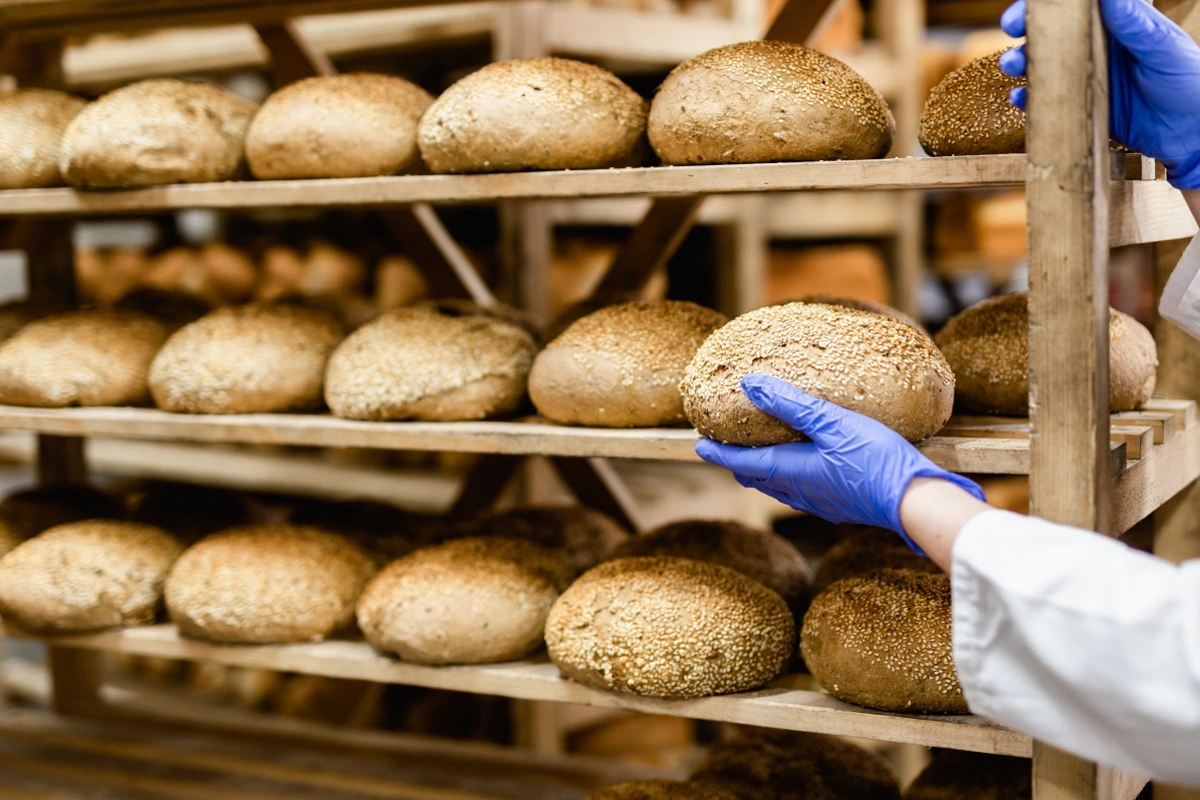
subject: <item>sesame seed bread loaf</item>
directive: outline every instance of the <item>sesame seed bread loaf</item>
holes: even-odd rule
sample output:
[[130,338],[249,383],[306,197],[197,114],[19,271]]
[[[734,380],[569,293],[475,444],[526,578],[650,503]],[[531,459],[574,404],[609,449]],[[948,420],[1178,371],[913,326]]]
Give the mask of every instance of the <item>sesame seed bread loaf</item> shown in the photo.
[[668,698],[690,698],[737,692],[758,687],[779,675],[789,663],[795,648],[795,622],[783,599],[772,590],[734,570],[718,565],[669,556],[610,560],[585,573],[556,601],[547,619],[545,634],[551,660],[569,677],[587,686],[625,693]]
[[888,152],[896,129],[893,117],[881,95],[848,66],[834,58],[802,45],[773,41],[753,41],[719,47],[692,58],[674,69],[659,88],[649,112],[648,133],[651,145],[664,163],[675,165],[882,158]]
[[763,373],[783,379],[809,393],[875,419],[914,442],[934,434],[951,416],[954,394],[954,376],[944,358],[928,337],[912,326],[891,317],[855,309],[814,303],[792,303],[761,308],[736,318],[707,338],[688,367],[681,387],[688,419],[703,436],[734,445],[757,446],[802,440],[801,434],[753,406],[740,387],[741,379],[751,372]]
[[501,172],[529,170],[584,169],[634,165],[644,137],[647,110],[645,101],[612,73],[588,63],[553,57],[493,62],[452,85],[427,110],[418,129],[418,145],[426,165],[434,173]]
[[904,794],[904,800],[1031,800],[1032,792],[1030,762],[1026,759],[945,749],[934,749],[930,763],[917,777]]
[[231,180],[242,172],[244,137],[257,105],[215,85],[171,79],[153,79],[135,83],[108,93],[89,105],[74,118],[63,136],[59,165],[66,182],[78,188],[125,188],[177,183],[193,183]]
[[0,189],[42,188],[61,185],[62,179],[59,168],[59,156],[62,137],[69,123],[87,105],[84,100],[62,92],[32,88],[0,93],[0,142],[5,143],[0,149]]
[[340,75],[312,77],[285,86],[268,97],[254,118],[246,137],[246,158],[252,174],[259,179],[346,178],[393,175],[409,169],[417,159],[416,130],[421,117],[434,98],[418,86],[398,77],[368,73],[352,73]]
[[901,540],[895,532],[881,528],[857,525],[844,527],[848,529],[843,538],[831,547],[820,560],[813,577],[811,590],[814,596],[822,592],[834,583],[847,578],[862,576],[880,569],[901,569],[920,572],[940,573],[941,569],[931,560],[916,553]]
[[375,568],[369,558],[347,538],[311,527],[287,525],[251,525],[232,528],[207,537],[188,549],[178,560],[166,578],[165,597],[168,614],[183,635],[216,642],[243,643],[278,643],[318,641],[349,626],[354,618],[354,605]]
[[[962,410],[1023,416],[1028,414],[1028,293],[1015,293],[984,300],[952,318],[934,338],[955,374],[957,403]],[[1153,337],[1142,324],[1123,313],[1110,308],[1109,327],[1109,401],[1112,412],[1130,410],[1151,399],[1156,382],[1157,353]]]
[[1000,70],[998,60],[1003,50],[970,62],[947,76],[932,90],[921,115],[918,139],[927,153],[934,156],[1021,153],[1025,148],[1025,113],[1009,102],[1010,89],[1026,85],[1026,79],[1010,77]]
[[796,302],[824,304],[867,311],[891,317],[911,325],[927,335],[926,329],[914,319],[906,314],[886,304],[856,298],[840,297],[829,295],[807,295],[796,299]]
[[629,539],[628,532],[608,516],[594,509],[579,505],[521,507],[488,515],[466,526],[476,536],[494,536],[520,539],[530,541],[555,551],[565,558],[575,574],[581,573],[609,557],[618,546]]
[[368,642],[379,649],[397,654],[403,660],[428,664],[475,664],[513,660],[529,654],[541,646],[546,617],[553,603],[570,582],[572,571],[561,556],[528,541],[493,537],[460,539],[416,551],[390,564],[368,584],[357,605],[358,622]]
[[466,308],[453,304],[426,303],[390,311],[355,331],[331,354],[326,373],[325,398],[335,416],[353,419],[376,420],[412,419],[438,421],[481,419],[514,411],[525,396],[526,379],[537,347],[532,334],[517,324],[481,308]]
[[53,315],[29,323],[0,345],[0,404],[45,407],[128,405],[145,403],[149,398],[147,377],[152,359],[166,339],[167,330],[162,323],[148,316],[134,312],[111,310],[86,310]]
[[604,788],[588,796],[587,800],[742,800],[744,799],[722,788],[699,783],[667,780],[645,780],[628,782]]
[[772,532],[750,527],[732,520],[686,520],[665,525],[651,531],[629,538],[612,553],[612,558],[647,556],[673,556],[722,565],[737,570],[779,594],[794,612],[802,609],[808,598],[811,573],[807,561],[789,542]]
[[161,602],[164,581],[170,567],[184,549],[179,541],[162,529],[138,523],[107,520],[89,520],[56,526],[23,543],[0,560],[0,613],[25,630],[42,633],[72,633],[152,623]]
[[706,338],[728,320],[720,313],[689,302],[667,301],[626,303],[603,308],[574,322],[535,358],[529,377],[529,396],[542,416],[559,423],[609,427],[648,427],[683,424],[686,420],[678,385],[688,364]]
[[149,388],[157,405],[166,411],[210,414],[275,412],[313,409],[320,406],[326,361],[344,335],[338,321],[326,312],[290,304],[255,304],[219,308],[173,334],[155,357],[149,373]]
[[802,623],[801,653],[812,674],[829,693],[844,701],[871,708],[899,712],[964,714],[968,712],[952,658],[950,581],[947,575],[888,569],[837,582],[815,598]]

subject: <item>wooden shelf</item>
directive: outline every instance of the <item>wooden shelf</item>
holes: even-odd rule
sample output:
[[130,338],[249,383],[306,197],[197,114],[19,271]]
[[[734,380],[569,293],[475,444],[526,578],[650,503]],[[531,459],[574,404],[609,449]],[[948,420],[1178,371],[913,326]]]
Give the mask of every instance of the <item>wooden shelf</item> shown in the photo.
[[82,192],[67,188],[0,191],[0,215],[97,215],[193,208],[235,209],[242,208],[373,207],[418,203],[449,204],[484,203],[497,200],[640,196],[677,196],[836,189],[905,189],[1019,185],[1024,181],[1027,161],[1023,155],[939,158],[900,158],[871,160],[684,167],[660,167],[467,175],[422,175],[370,178],[280,181],[248,181],[179,185],[110,192]]
[[362,641],[333,641],[309,644],[258,646],[218,645],[181,638],[172,624],[51,639],[54,644],[75,648],[211,662],[240,666],[527,699],[624,709],[642,712],[841,735],[1018,756],[1030,756],[1030,738],[972,716],[906,716],[873,711],[842,703],[819,691],[802,688],[812,680],[806,676],[785,676],[764,689],[735,695],[671,701],[593,690],[565,679],[544,656],[517,662],[478,666],[432,667],[406,663],[379,654]]

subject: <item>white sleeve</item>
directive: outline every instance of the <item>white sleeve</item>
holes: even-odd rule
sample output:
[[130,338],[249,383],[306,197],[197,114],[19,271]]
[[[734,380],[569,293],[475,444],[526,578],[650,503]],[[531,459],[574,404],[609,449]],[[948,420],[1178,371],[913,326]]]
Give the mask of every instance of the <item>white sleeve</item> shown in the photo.
[[1174,269],[1163,291],[1159,306],[1159,312],[1161,316],[1171,321],[1194,337],[1200,338],[1200,267],[1200,234],[1193,239]]
[[964,527],[953,548],[952,570],[954,656],[967,703],[974,712],[1080,756],[1169,783],[1200,786],[1200,559],[1177,566],[1097,534],[995,509],[976,516]]

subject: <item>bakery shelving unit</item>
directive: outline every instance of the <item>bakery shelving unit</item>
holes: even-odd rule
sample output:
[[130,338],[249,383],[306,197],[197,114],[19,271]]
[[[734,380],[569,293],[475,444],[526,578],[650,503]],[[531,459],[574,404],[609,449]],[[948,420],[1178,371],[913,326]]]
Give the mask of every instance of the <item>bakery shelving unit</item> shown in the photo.
[[[54,228],[70,218],[186,208],[331,207],[385,209],[424,247],[423,262],[454,288],[488,302],[490,294],[438,224],[433,205],[643,196],[656,198],[604,279],[609,286],[638,286],[686,231],[705,195],[795,191],[919,190],[1026,184],[1030,210],[1031,418],[1028,425],[991,419],[964,419],[920,447],[947,468],[965,472],[1029,474],[1033,512],[1050,519],[1118,535],[1200,477],[1200,430],[1192,402],[1158,400],[1132,415],[1108,416],[1106,259],[1109,246],[1179,239],[1196,232],[1182,201],[1141,157],[1110,156],[1106,128],[1104,51],[1095,10],[1087,0],[1030,3],[1031,107],[1027,155],[826,163],[636,169],[474,176],[412,176],[355,180],[226,183],[89,194],[63,189],[0,192],[0,217],[12,220],[11,237],[29,252],[33,290],[70,297],[72,272]],[[170,625],[51,639],[56,709],[75,715],[113,710],[100,701],[96,652],[125,652],[694,717],[1032,757],[1035,800],[1132,800],[1146,782],[1079,759],[974,717],[917,717],[868,711],[835,701],[799,676],[786,676],[757,692],[687,701],[665,701],[599,692],[565,681],[544,658],[489,666],[431,668],[397,662],[351,640],[287,646],[233,647],[182,640]],[[693,460],[694,433],[683,430],[588,430],[521,420],[471,423],[358,423],[316,415],[190,417],[143,409],[0,409],[0,428],[37,432],[43,479],[78,480],[85,474],[82,443],[89,435],[148,440],[325,445],[475,452],[500,475],[521,455],[553,456],[582,486],[603,484],[603,458]],[[214,2],[209,0],[0,0],[0,68],[32,83],[56,83],[56,41],[65,34],[132,26],[163,27],[243,21],[265,30],[276,66],[307,74],[324,68],[288,20],[296,15],[400,5],[396,0]],[[819,23],[828,4],[792,2],[775,19],[768,36],[803,42]]]

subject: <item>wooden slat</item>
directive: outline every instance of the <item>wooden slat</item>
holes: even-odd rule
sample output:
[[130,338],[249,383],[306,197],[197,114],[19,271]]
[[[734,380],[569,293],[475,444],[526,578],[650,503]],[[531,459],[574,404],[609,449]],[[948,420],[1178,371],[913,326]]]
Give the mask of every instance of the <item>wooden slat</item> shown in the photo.
[[288,19],[275,23],[258,25],[254,29],[270,55],[270,69],[278,87],[315,75],[324,76],[334,75],[337,71],[331,60],[325,53],[311,45],[301,34],[295,20]]
[[640,291],[653,274],[666,268],[667,263],[688,233],[703,202],[703,197],[686,196],[659,200],[654,203],[618,253],[594,291],[595,296],[604,297],[630,291]]
[[855,161],[642,168],[465,175],[421,175],[373,178],[231,182],[169,186],[113,192],[81,192],[66,188],[0,191],[0,215],[72,215],[113,214],[187,208],[233,208],[372,207],[418,203],[450,204],[483,203],[497,200],[635,196],[668,196],[835,189],[889,189],[1019,185],[1023,182],[1027,162],[1022,155],[916,158]]
[[1153,398],[1142,405],[1142,409],[1150,411],[1159,411],[1170,412],[1175,415],[1177,429],[1182,430],[1192,426],[1196,420],[1197,403],[1192,400],[1180,400],[1160,398]]
[[1111,182],[1109,212],[1109,245],[1113,247],[1192,237],[1197,231],[1197,225],[1181,194],[1165,181],[1149,180],[1124,180]]
[[516,698],[627,709],[641,712],[844,735],[1028,757],[1029,738],[974,717],[903,716],[876,712],[844,704],[823,693],[796,688],[801,678],[784,677],[764,689],[735,695],[671,701],[593,690],[565,679],[545,658],[481,666],[433,667],[404,663],[378,654],[363,642],[342,641],[282,646],[226,646],[182,639],[173,626],[162,625],[55,640],[73,647],[193,660],[387,683],[395,683]]
[[1153,431],[1153,443],[1162,444],[1174,436],[1176,429],[1176,414],[1169,411],[1130,411],[1128,412],[1117,412],[1112,415],[1112,420],[1133,425],[1143,425],[1151,427]]
[[1121,533],[1148,516],[1200,476],[1200,426],[1194,425],[1175,435],[1162,445],[1153,447],[1145,458],[1131,464],[1116,480],[1112,487],[1113,532]]

